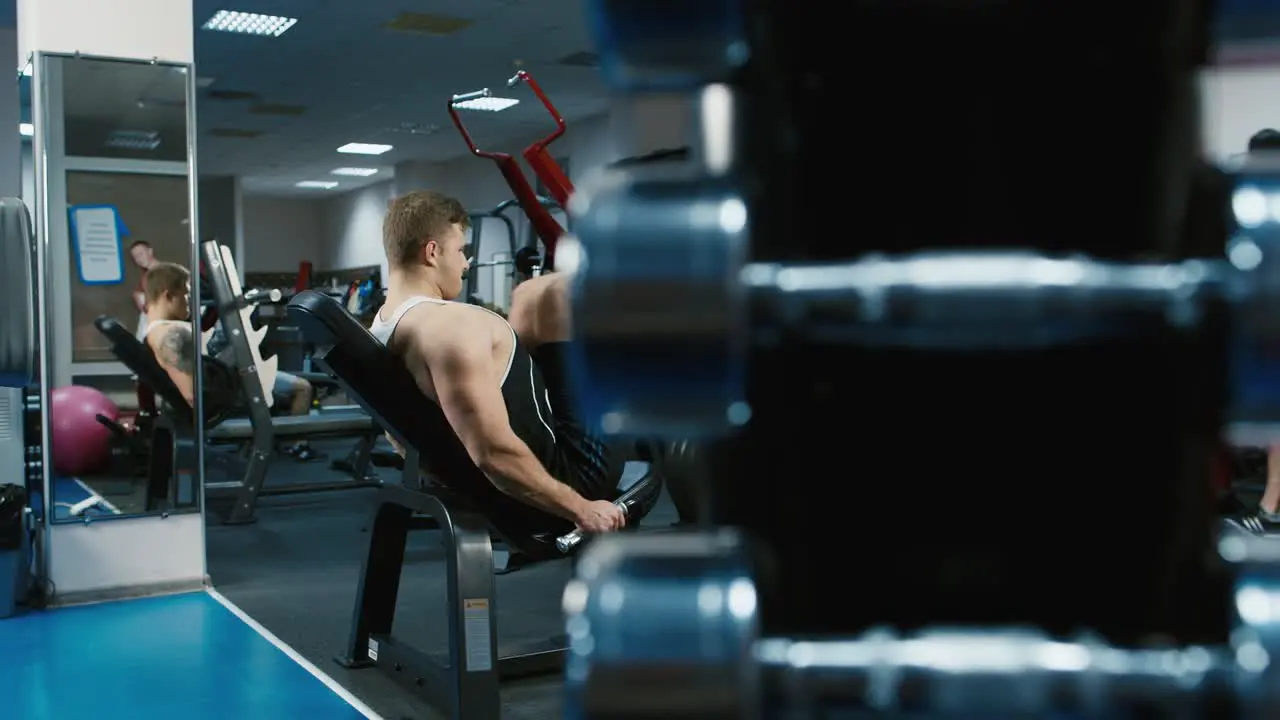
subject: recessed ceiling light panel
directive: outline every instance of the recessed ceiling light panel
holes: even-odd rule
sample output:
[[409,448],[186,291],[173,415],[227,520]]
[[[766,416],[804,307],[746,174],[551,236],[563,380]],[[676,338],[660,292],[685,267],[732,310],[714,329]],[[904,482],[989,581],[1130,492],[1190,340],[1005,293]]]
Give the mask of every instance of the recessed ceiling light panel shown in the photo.
[[286,17],[228,10],[218,10],[201,28],[211,31],[262,36],[277,37],[283,34],[297,23],[297,19]]
[[331,171],[331,174],[340,176],[363,177],[369,177],[377,174],[378,170],[374,168],[348,167],[340,167]]
[[519,99],[496,97],[489,96],[460,101],[453,103],[454,107],[461,110],[466,110],[490,112],[498,112],[507,109],[516,105],[520,102]]
[[338,148],[336,152],[347,154],[374,155],[381,155],[393,149],[394,148],[390,145],[361,143],[349,143]]

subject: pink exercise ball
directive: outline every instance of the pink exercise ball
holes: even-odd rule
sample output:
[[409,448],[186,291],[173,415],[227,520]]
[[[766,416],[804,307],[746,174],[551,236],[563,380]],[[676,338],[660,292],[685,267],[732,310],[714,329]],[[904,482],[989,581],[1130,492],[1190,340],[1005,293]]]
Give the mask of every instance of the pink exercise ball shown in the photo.
[[103,470],[110,463],[112,432],[96,419],[99,414],[114,422],[119,420],[119,409],[105,394],[94,388],[74,385],[54,389],[50,405],[50,418],[53,462],[55,471],[62,476],[77,476]]

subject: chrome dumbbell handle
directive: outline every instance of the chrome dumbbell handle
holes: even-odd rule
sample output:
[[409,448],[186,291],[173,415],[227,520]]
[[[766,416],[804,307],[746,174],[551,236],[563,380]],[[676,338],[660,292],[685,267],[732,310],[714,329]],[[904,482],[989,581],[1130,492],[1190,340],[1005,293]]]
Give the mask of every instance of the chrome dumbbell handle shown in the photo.
[[[633,509],[638,505],[640,493],[644,491],[648,484],[647,480],[641,480],[621,495],[613,504],[621,509],[623,516],[629,518]],[[569,554],[585,539],[585,535],[580,528],[576,529],[558,538],[555,543],[557,550],[563,554]]]
[[744,404],[748,357],[757,348],[801,340],[819,344],[934,349],[972,348],[1031,349],[1127,335],[1158,322],[1182,329],[1197,326],[1222,303],[1242,307],[1280,295],[1280,259],[1271,272],[1245,272],[1243,260],[1129,263],[1028,251],[963,250],[890,256],[869,255],[825,263],[751,262],[750,249],[754,229],[748,199],[730,177],[686,177],[676,168],[665,173],[616,172],[580,186],[570,209],[574,216],[574,235],[563,238],[559,247],[560,270],[577,273],[574,283],[577,380],[587,418],[609,433],[636,436],[696,437],[728,433],[748,420],[751,409]]

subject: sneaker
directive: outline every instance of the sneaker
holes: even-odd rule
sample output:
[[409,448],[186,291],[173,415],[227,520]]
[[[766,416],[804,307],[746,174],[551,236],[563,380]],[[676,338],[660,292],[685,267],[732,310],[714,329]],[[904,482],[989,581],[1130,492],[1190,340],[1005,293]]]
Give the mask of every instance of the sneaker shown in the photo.
[[1280,536],[1280,514],[1273,514],[1258,510],[1252,513],[1240,515],[1230,520],[1232,524],[1245,531],[1261,537]]
[[295,446],[294,451],[290,453],[297,462],[306,463],[325,458],[325,454],[317,452],[308,445],[303,445],[299,446]]

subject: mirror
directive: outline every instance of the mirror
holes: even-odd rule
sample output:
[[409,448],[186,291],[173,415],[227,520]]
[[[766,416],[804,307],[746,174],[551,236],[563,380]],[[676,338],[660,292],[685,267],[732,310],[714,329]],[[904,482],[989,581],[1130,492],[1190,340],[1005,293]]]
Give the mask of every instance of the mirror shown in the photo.
[[46,165],[42,171],[46,245],[44,322],[53,347],[48,383],[51,516],[54,522],[85,522],[140,515],[200,511],[200,452],[199,393],[198,329],[189,308],[198,305],[197,290],[191,287],[189,268],[194,266],[193,192],[190,99],[194,94],[188,66],[44,54],[37,58],[34,80],[41,115],[36,119]]

